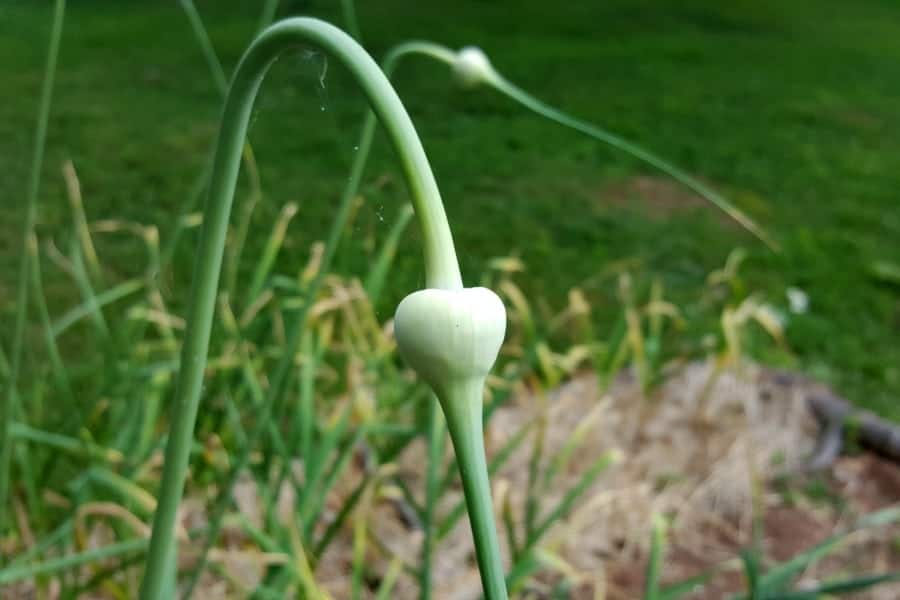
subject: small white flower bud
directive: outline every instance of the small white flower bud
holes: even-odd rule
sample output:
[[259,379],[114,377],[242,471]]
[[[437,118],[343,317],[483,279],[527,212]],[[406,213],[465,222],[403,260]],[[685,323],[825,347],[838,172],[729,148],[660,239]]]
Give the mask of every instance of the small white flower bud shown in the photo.
[[468,88],[474,87],[487,81],[494,76],[494,70],[487,56],[480,48],[473,46],[467,46],[458,51],[453,67],[454,74],[461,85]]
[[404,359],[434,390],[439,397],[446,395],[456,384],[467,384],[475,381],[482,382],[495,362],[504,338],[506,326],[506,314],[504,304],[493,291],[482,287],[455,290],[427,289],[414,292],[402,300],[396,311],[394,326],[399,352]]

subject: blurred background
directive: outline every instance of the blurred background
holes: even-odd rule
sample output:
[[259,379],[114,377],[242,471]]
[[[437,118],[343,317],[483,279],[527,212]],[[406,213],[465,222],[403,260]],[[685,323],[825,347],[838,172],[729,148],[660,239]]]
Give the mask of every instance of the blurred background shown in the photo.
[[[898,143],[900,80],[892,71],[900,51],[894,3],[735,2],[726,6],[693,0],[685,3],[635,1],[568,4],[461,2],[452,7],[360,2],[357,11],[365,45],[376,58],[401,41],[423,37],[453,48],[479,45],[506,77],[551,104],[640,144],[715,187],[771,233],[782,249],[775,254],[675,182],[622,153],[537,118],[491,91],[460,91],[442,65],[426,60],[409,59],[396,74],[397,87],[415,122],[439,180],[468,282],[473,280],[491,257],[517,255],[528,268],[527,288],[556,301],[577,284],[599,300],[615,296],[608,275],[625,262],[661,275],[674,296],[687,300],[737,245],[749,253],[742,269],[748,288],[761,292],[785,313],[791,355],[765,352],[769,362],[798,364],[859,402],[889,415],[900,391],[900,299],[898,295],[900,152]],[[68,11],[48,140],[38,226],[49,233],[68,222],[61,161],[74,160],[89,216],[170,225],[209,153],[222,101],[188,23],[176,3],[74,2]],[[338,65],[329,65],[321,87],[322,55],[297,52],[278,61],[261,92],[251,133],[266,198],[255,211],[253,226],[266,230],[286,201],[298,202],[299,212],[279,261],[299,266],[330,221],[356,145],[365,101]],[[2,110],[3,197],[2,298],[12,299],[24,192],[39,88],[51,13],[50,3],[6,0],[0,18],[6,90]],[[384,236],[406,193],[389,148],[380,137],[367,176],[368,191],[351,247]],[[260,7],[247,1],[197,3],[227,75],[258,26]],[[381,311],[391,311],[397,300],[423,281],[415,227],[404,239]],[[279,14],[309,13],[340,23],[339,2],[283,2]],[[191,264],[180,260],[168,288],[175,298],[185,297]],[[788,287],[800,289],[810,300],[805,314],[788,314]],[[134,250],[112,244],[106,259],[126,273]],[[339,267],[359,273],[366,255],[350,247]],[[3,324],[10,323],[14,303],[5,301]],[[260,247],[266,236],[249,235],[248,245]],[[48,296],[65,293],[47,282]]]

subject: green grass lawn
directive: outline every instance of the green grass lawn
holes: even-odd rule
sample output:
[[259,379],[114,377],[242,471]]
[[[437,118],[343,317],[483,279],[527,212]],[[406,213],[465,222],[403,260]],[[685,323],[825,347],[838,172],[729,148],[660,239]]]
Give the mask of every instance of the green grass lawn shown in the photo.
[[[780,241],[777,255],[711,210],[689,201],[682,210],[666,199],[643,202],[622,192],[635,177],[658,174],[622,154],[536,118],[492,93],[455,89],[445,69],[423,61],[405,64],[395,80],[424,141],[441,185],[465,275],[472,284],[488,258],[518,254],[528,266],[526,288],[557,302],[571,286],[583,285],[601,312],[614,304],[614,281],[600,277],[614,262],[631,258],[644,274],[661,274],[671,296],[681,303],[695,302],[708,272],[722,264],[732,247],[748,248],[743,284],[783,308],[787,286],[801,287],[810,297],[809,313],[791,317],[787,331],[792,360],[780,353],[761,356],[780,363],[793,361],[860,404],[900,418],[900,286],[873,275],[876,263],[900,264],[900,8],[894,1],[716,1],[612,0],[603,3],[489,2],[417,3],[393,0],[357,3],[364,43],[378,57],[396,42],[423,37],[451,46],[479,44],[509,78],[552,104],[648,147],[723,191]],[[173,2],[81,0],[68,6],[40,198],[39,233],[47,238],[64,230],[70,219],[59,165],[68,157],[75,162],[90,219],[118,218],[158,224],[164,236],[205,161],[215,134],[220,100],[181,9]],[[293,273],[305,263],[312,242],[323,237],[350,165],[365,105],[344,72],[315,53],[299,51],[278,61],[263,89],[251,133],[266,196],[256,213],[254,247],[260,247],[282,205],[293,200],[301,205],[279,267]],[[10,338],[25,189],[51,9],[50,1],[8,0],[0,8],[0,328],[0,340]],[[385,236],[405,194],[390,150],[381,139],[366,177],[366,201],[356,222],[357,244],[340,254],[340,269],[361,272],[365,243]],[[257,3],[201,1],[197,3],[228,72],[256,29]],[[403,243],[383,312],[424,279],[414,234]],[[103,238],[99,251],[120,277],[135,271],[141,247],[121,238]],[[167,286],[173,303],[186,296],[193,253],[185,243]],[[281,14],[305,13],[340,22],[339,2],[283,2]],[[57,311],[71,302],[71,286],[47,267],[47,290]],[[668,196],[685,197],[678,187],[659,183]]]

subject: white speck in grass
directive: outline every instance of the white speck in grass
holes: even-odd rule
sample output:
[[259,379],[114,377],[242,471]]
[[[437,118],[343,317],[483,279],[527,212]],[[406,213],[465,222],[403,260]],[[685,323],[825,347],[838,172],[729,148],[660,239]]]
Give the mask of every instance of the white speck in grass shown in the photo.
[[786,291],[786,295],[789,303],[790,311],[795,314],[805,314],[809,308],[809,296],[802,290],[795,287],[788,287]]

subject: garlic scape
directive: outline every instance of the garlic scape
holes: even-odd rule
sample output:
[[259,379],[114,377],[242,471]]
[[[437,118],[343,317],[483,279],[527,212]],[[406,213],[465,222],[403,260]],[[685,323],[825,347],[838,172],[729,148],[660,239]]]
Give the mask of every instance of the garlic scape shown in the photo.
[[402,300],[397,309],[394,322],[395,335],[401,356],[435,392],[444,413],[459,467],[476,550],[476,555],[486,600],[506,599],[506,590],[495,525],[483,440],[482,413],[485,380],[496,359],[505,335],[506,315],[504,305],[497,295],[486,287],[457,289],[427,289],[414,292]]
[[408,53],[416,53],[430,57],[448,65],[460,86],[469,89],[484,85],[491,88],[538,115],[565,127],[572,129],[624,152],[664,173],[717,207],[772,249],[777,251],[778,245],[757,223],[723,196],[685,171],[642,147],[616,134],[585,121],[574,117],[540,100],[503,76],[492,64],[483,50],[475,46],[466,46],[457,51],[429,42],[414,42],[401,47]]
[[[177,511],[183,492],[207,360],[227,230],[246,136],[255,98],[268,68],[284,50],[315,45],[342,64],[361,87],[396,152],[411,195],[422,238],[427,289],[413,294],[398,309],[398,324],[404,355],[438,393],[455,447],[472,522],[478,560],[487,600],[501,600],[507,597],[493,517],[481,429],[481,398],[484,380],[498,352],[505,329],[504,307],[493,293],[483,289],[463,289],[457,258],[437,185],[421,143],[406,110],[382,70],[354,39],[330,24],[311,18],[290,18],[272,25],[254,39],[238,64],[227,93],[214,158],[187,311],[186,325],[157,506],[140,595],[141,600],[156,600],[171,596],[176,574],[177,555],[174,536]],[[276,371],[272,388],[277,390],[285,373]],[[262,424],[269,418],[270,407],[256,416]],[[288,340],[286,352],[296,347],[296,341]]]
[[458,51],[454,56],[451,65],[454,74],[458,81],[463,87],[472,88],[482,84],[490,85],[498,79],[499,75],[494,69],[483,50],[475,46],[466,46]]

